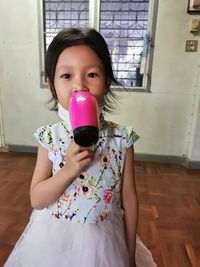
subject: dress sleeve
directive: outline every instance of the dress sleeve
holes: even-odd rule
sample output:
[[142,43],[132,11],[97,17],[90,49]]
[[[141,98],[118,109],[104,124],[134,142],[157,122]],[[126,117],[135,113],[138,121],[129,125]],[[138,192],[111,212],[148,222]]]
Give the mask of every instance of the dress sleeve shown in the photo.
[[46,125],[48,126],[45,126],[38,128],[34,134],[34,137],[39,144],[40,144],[45,148],[49,150],[52,144],[52,134],[51,125]]
[[127,127],[126,130],[126,148],[128,148],[132,145],[140,138],[133,129],[132,127]]

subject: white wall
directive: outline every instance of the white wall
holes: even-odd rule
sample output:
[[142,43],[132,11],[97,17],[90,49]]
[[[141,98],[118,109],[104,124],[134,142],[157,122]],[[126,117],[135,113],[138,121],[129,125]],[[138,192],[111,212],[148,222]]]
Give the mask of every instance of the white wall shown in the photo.
[[40,88],[39,56],[38,23],[38,12],[37,1],[27,0],[13,0],[13,8],[7,0],[0,0],[0,30],[1,34],[0,53],[0,86],[2,90],[3,111],[4,117],[5,139],[7,144],[28,145],[36,145],[32,135],[36,128],[46,123],[55,119],[55,115],[46,108],[45,104],[48,100],[50,95],[48,91]]
[[[195,128],[194,137],[192,141],[191,147],[190,154],[188,154],[188,157],[193,161],[199,161],[200,159],[200,154],[199,156],[200,152],[200,108],[199,109],[198,114],[198,118],[197,123]],[[200,103],[199,106],[200,107]]]
[[191,123],[191,134],[190,132],[191,137],[191,141],[189,145],[188,152],[188,158],[192,161],[200,161],[200,92],[199,88],[200,82],[200,57],[198,57],[198,61],[199,61],[198,67],[196,73],[195,85],[194,87],[196,90],[196,96],[194,100],[193,109],[193,111]]
[[[200,53],[185,53],[185,40],[195,38],[188,32],[192,16],[186,13],[188,0],[169,0],[160,2],[157,24],[151,89],[152,93],[126,92],[120,93],[121,103],[120,115],[107,117],[125,125],[134,125],[135,129],[141,137],[135,148],[137,153],[169,155],[177,156],[186,155],[196,160],[200,160],[200,148],[199,134],[200,130],[199,105],[198,99],[200,88],[198,77]],[[48,90],[40,88],[39,65],[38,12],[37,1],[29,0],[13,0],[13,8],[7,0],[0,0],[0,30],[1,34],[0,49],[0,86],[2,90],[5,137],[6,144],[25,145],[35,145],[32,135],[36,128],[46,123],[57,121],[57,115],[47,109],[46,103],[50,97]]]
[[[141,137],[141,140],[136,147],[136,152],[151,154],[172,155],[176,156],[187,155],[191,156],[193,148],[191,146],[194,140],[194,134],[191,129],[195,128],[195,132],[199,132],[200,126],[196,126],[196,122],[194,117],[197,117],[196,104],[200,88],[200,83],[196,81],[199,70],[199,53],[185,53],[185,41],[188,39],[199,39],[199,37],[193,37],[189,30],[190,23],[193,16],[186,14],[187,4],[187,0],[167,1],[160,1],[158,14],[155,45],[152,78],[151,94],[131,93],[123,93],[122,112],[118,119],[119,123],[133,124]],[[196,150],[196,159],[200,160],[200,150]],[[199,145],[200,141],[196,137],[195,143]]]

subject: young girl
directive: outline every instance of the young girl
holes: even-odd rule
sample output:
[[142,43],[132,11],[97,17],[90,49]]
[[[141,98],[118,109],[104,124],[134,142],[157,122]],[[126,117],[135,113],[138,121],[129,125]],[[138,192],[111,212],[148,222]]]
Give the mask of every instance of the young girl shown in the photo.
[[[112,110],[111,101],[112,97],[111,84],[118,84],[113,75],[110,56],[106,43],[102,36],[93,29],[70,29],[61,31],[53,40],[48,49],[46,56],[46,74],[49,87],[58,107],[58,114],[63,120],[57,124],[40,127],[35,133],[35,137],[39,143],[37,161],[31,184],[30,193],[31,204],[34,209],[27,227],[19,240],[4,266],[9,267],[123,267],[151,267],[156,266],[152,258],[151,254],[136,235],[137,217],[137,199],[134,179],[133,158],[134,160],[133,143],[139,138],[130,127],[120,127],[113,123],[105,121],[102,112]],[[97,99],[100,115],[100,126],[98,143],[91,148],[81,147],[74,142],[68,113],[69,101],[72,94],[81,90],[90,92]]]

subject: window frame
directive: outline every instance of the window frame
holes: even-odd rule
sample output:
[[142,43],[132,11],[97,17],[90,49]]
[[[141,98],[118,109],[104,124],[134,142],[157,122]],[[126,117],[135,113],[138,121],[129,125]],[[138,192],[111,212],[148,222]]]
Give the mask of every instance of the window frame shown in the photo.
[[[117,91],[140,92],[144,92],[151,93],[151,83],[152,71],[153,59],[154,45],[156,26],[157,20],[158,8],[159,0],[149,0],[148,24],[147,31],[150,37],[149,46],[149,56],[147,64],[147,73],[144,74],[143,79],[143,85],[140,87],[133,86],[131,87],[124,87],[112,86],[113,89]],[[38,14],[39,24],[38,22],[39,27],[38,31],[39,35],[39,52],[40,74],[40,88],[47,88],[47,84],[45,80],[44,65],[45,52],[44,33],[44,25],[45,19],[43,15],[43,0],[38,0]],[[89,27],[95,28],[99,32],[100,18],[100,4],[101,0],[89,0]]]

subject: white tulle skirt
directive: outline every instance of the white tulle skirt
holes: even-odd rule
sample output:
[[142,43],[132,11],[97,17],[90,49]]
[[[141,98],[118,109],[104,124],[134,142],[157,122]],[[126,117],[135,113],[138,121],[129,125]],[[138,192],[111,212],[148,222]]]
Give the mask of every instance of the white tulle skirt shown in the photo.
[[[33,211],[30,220],[4,266],[5,267],[129,267],[128,260],[128,254],[125,239],[123,223],[122,219],[118,218],[98,224],[86,223],[84,224],[68,222],[58,219],[52,217],[47,209],[39,211]],[[137,236],[136,255],[136,262],[138,267],[156,267],[151,254],[138,237]]]

